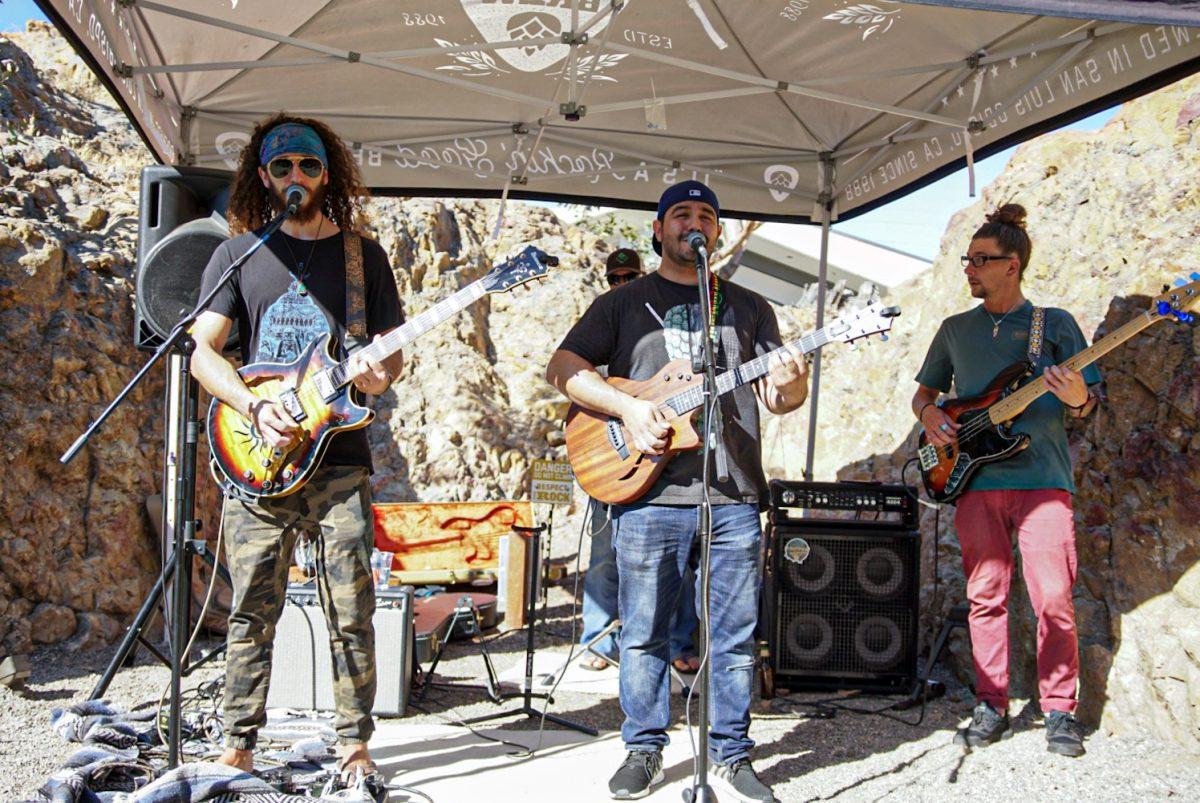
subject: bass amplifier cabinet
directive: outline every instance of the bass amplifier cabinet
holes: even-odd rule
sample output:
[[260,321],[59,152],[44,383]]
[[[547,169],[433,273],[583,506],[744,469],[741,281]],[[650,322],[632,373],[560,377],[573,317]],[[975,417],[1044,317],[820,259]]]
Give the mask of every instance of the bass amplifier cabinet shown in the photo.
[[907,692],[917,677],[920,545],[914,489],[896,485],[845,483],[809,483],[772,481],[764,600],[772,684],[790,689],[852,689]]
[[[308,586],[290,585],[286,602],[276,629],[267,707],[327,711],[335,710],[332,676],[332,663],[329,634],[315,588]],[[376,591],[376,610],[373,619],[375,634],[377,689],[373,711],[376,715],[400,717],[405,714],[409,697],[413,672],[414,635],[413,590],[411,585]]]

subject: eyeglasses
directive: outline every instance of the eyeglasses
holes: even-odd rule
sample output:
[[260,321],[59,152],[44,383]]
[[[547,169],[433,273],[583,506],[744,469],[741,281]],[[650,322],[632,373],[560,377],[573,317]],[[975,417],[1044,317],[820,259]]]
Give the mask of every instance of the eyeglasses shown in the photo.
[[622,273],[618,274],[608,275],[607,280],[610,287],[615,287],[632,281],[638,278],[638,274],[632,273]]
[[314,157],[305,157],[297,161],[289,158],[280,157],[271,161],[268,166],[268,170],[271,176],[278,179],[286,178],[292,171],[293,165],[297,165],[303,174],[311,178],[315,178],[321,175],[325,168],[322,162]]
[[1007,260],[1013,258],[1010,256],[993,256],[980,254],[974,255],[962,255],[959,260],[964,267],[969,264],[979,268],[983,267],[988,261],[997,260]]

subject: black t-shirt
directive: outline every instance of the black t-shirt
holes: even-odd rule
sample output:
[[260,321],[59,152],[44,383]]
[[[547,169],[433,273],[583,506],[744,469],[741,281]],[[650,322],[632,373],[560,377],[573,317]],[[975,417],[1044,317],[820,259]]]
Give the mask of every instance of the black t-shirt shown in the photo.
[[[244,364],[263,362],[287,363],[295,359],[307,345],[322,334],[332,333],[338,359],[346,359],[346,286],[344,244],[341,233],[314,241],[293,238],[279,231],[243,265],[238,275],[213,299],[210,310],[238,322],[242,358]],[[388,331],[404,322],[395,281],[381,245],[364,237],[362,242],[367,328],[370,336]],[[365,428],[335,435],[328,445],[321,465],[372,466]],[[202,296],[212,288],[226,268],[252,244],[259,234],[245,233],[218,246],[204,272],[201,287]],[[302,282],[297,275],[296,259],[310,266]]]
[[[670,361],[704,354],[702,339],[709,328],[701,319],[697,287],[668,280],[655,272],[600,295],[566,336],[558,348],[571,351],[594,366],[607,365],[609,376],[646,381]],[[723,484],[712,471],[714,503],[757,502],[765,498],[766,486],[761,460],[758,402],[749,383],[721,396],[724,441],[730,476]],[[717,373],[722,373],[782,345],[775,313],[761,295],[727,282],[720,282],[722,297],[718,322]],[[702,495],[701,452],[681,452],[668,465],[657,483],[639,500],[659,504],[699,504]],[[703,422],[697,417],[697,431],[702,433]]]

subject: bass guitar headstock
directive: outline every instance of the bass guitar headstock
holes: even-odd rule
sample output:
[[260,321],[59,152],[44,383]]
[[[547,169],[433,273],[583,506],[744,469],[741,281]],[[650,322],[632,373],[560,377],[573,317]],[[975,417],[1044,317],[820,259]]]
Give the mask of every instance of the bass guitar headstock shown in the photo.
[[549,272],[549,268],[558,265],[559,259],[533,246],[528,246],[516,256],[499,265],[494,266],[481,281],[487,293],[502,293],[526,283],[544,278]]
[[1174,287],[1164,284],[1163,292],[1152,300],[1151,312],[1161,317],[1173,317],[1184,323],[1196,324],[1198,320],[1197,315],[1192,311],[1200,301],[1200,273],[1194,272],[1188,277],[1190,281],[1182,278],[1175,280]]

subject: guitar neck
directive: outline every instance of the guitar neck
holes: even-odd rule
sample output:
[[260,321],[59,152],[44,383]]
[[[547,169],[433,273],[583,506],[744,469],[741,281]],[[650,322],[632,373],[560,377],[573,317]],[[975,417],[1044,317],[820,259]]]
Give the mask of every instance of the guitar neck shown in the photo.
[[[773,355],[777,355],[784,359],[789,359],[786,345],[742,364],[717,377],[717,395],[719,396],[758,379],[767,374],[769,358]],[[682,415],[701,406],[703,402],[703,387],[694,387],[665,400],[664,404],[669,407],[674,416]],[[826,328],[818,330],[804,335],[788,344],[807,354],[832,341]]]
[[[1103,337],[1091,346],[1079,352],[1059,365],[1077,372],[1081,370],[1130,339],[1162,318],[1148,311],[1143,313],[1108,335]],[[1038,377],[988,408],[989,419],[995,424],[1000,424],[1015,418],[1037,399],[1049,391],[1042,376]]]
[[[391,356],[421,336],[455,315],[486,294],[481,278],[465,287],[363,348],[357,353],[370,361],[380,361]],[[333,369],[335,384],[341,386],[353,380],[357,375],[351,375],[350,360],[345,360]]]

